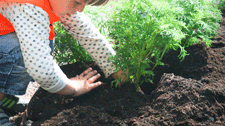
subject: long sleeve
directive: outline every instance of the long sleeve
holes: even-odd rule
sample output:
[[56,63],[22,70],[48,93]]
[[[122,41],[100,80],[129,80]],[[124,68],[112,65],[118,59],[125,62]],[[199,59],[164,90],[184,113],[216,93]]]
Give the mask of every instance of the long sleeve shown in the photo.
[[79,43],[90,55],[100,67],[103,71],[106,77],[110,76],[112,73],[116,72],[116,68],[114,64],[108,60],[109,57],[116,54],[112,47],[109,43],[108,41],[91,22],[91,19],[83,14],[78,12],[75,14],[71,15],[61,18],[61,22],[64,26],[69,32]]
[[25,4],[11,3],[6,6],[0,8],[0,13],[10,21],[14,27],[19,41],[24,61],[25,66],[29,74],[33,79],[39,83],[42,88],[52,93],[60,91],[67,84],[69,80],[65,74],[62,71],[58,65],[54,62],[53,58],[50,54],[51,49],[49,46],[49,32],[50,32],[48,15],[43,9],[36,6],[29,4]]

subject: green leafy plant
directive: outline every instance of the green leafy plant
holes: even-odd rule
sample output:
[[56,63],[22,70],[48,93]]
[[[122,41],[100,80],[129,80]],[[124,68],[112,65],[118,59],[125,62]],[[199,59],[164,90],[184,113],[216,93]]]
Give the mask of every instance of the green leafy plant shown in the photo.
[[192,45],[193,43],[197,43],[199,42],[199,38],[203,40],[209,47],[212,42],[211,38],[213,38],[217,36],[217,29],[220,27],[219,22],[221,21],[222,17],[220,11],[217,7],[216,3],[214,1],[206,0],[173,0],[172,3],[175,7],[179,7],[182,12],[177,15],[177,20],[181,21],[186,24],[184,28],[183,27],[182,32],[186,34],[186,38],[182,40],[182,45],[185,47]]
[[79,61],[82,62],[89,62],[94,60],[90,57],[90,56],[78,43],[66,29],[58,22],[54,24],[56,38],[55,36],[55,47],[54,52],[53,54],[56,60],[59,64],[60,65],[72,63]]
[[154,75],[154,68],[159,65],[164,65],[161,61],[163,55],[171,49],[180,50],[180,58],[182,61],[187,54],[185,47],[189,46],[195,43],[199,42],[199,37],[209,45],[212,41],[209,39],[216,36],[217,30],[219,27],[219,22],[221,19],[221,14],[213,3],[206,0],[162,0],[158,1],[150,0],[128,0],[130,1],[121,0],[121,3],[116,6],[113,13],[107,22],[109,34],[115,41],[117,53],[117,55],[111,58],[118,68],[124,70],[124,74],[129,80],[131,82],[135,83],[136,88],[137,87],[147,80],[151,82]]
[[222,13],[225,13],[225,0],[219,0],[218,5],[219,10],[220,9]]

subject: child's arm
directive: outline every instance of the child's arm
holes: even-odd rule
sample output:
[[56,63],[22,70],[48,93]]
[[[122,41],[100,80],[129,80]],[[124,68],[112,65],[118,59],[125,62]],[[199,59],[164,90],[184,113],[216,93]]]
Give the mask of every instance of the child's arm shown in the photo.
[[40,8],[30,4],[25,4],[11,3],[5,7],[5,10],[1,12],[3,16],[7,18],[11,22],[15,29],[17,36],[19,40],[25,66],[27,69],[27,71],[32,78],[40,84],[42,88],[52,93],[60,91],[70,81],[67,77],[53,60],[53,56],[50,55],[51,49],[49,46],[49,33],[50,31],[48,14],[44,10]]
[[92,57],[100,67],[103,71],[106,77],[107,77],[116,72],[116,68],[114,64],[111,63],[108,59],[111,55],[115,55],[115,52],[111,46],[108,41],[91,22],[90,18],[85,16],[84,13],[82,13],[76,12],[78,13],[72,15],[61,17],[61,22],[64,26],[72,35],[79,43]]
[[[83,73],[87,74],[84,76],[81,74],[78,79],[73,79],[75,78],[68,79],[59,67],[53,60],[53,56],[49,55],[51,50],[49,46],[49,32],[50,30],[49,25],[49,21],[47,13],[42,9],[33,5],[29,4],[24,4],[10,3],[5,6],[1,6],[5,9],[0,9],[0,13],[10,21],[13,25],[15,29],[20,45],[24,61],[25,66],[30,76],[41,85],[42,88],[52,93],[57,93],[65,95],[70,95],[77,96],[86,93],[96,87],[103,83],[100,82],[93,83],[101,76],[97,72],[90,69]],[[24,70],[20,72],[25,72]]]

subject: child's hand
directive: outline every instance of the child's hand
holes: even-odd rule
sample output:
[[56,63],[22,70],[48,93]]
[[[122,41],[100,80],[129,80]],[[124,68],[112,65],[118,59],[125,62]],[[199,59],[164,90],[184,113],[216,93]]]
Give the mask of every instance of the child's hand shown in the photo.
[[[118,86],[120,88],[122,84],[122,83],[126,82],[126,78],[122,75],[123,71],[122,70],[119,70],[117,73],[114,73],[112,75],[113,78],[118,81]],[[122,80],[120,81],[120,80]],[[121,81],[123,81],[121,82]]]
[[78,96],[84,94],[101,85],[103,83],[99,81],[99,82],[94,83],[101,75],[99,73],[98,74],[96,70],[92,70],[92,68],[88,68],[88,69],[84,71],[84,72],[79,75],[75,76],[77,77],[70,78],[70,80],[75,82],[74,87],[76,89],[76,93],[72,96]]
[[88,68],[88,69],[84,71],[84,72],[79,75],[75,76],[77,77],[70,78],[70,82],[60,91],[59,90],[58,94],[66,95],[79,96],[86,93],[99,86],[103,84],[103,83],[99,81],[100,82],[94,82],[101,76],[96,70],[92,70],[92,68]]

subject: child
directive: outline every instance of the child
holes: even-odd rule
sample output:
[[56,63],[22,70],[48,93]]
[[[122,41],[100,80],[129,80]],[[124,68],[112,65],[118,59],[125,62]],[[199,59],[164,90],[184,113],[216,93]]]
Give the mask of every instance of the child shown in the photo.
[[3,109],[10,109],[20,111],[19,105],[16,104],[18,100],[14,95],[24,95],[28,84],[32,78],[39,83],[42,88],[52,93],[56,93],[66,95],[78,96],[88,92],[93,89],[102,84],[102,82],[94,82],[101,76],[97,71],[90,68],[84,71],[81,75],[68,79],[57,64],[53,61],[53,57],[51,54],[53,50],[54,42],[54,37],[53,22],[60,21],[64,26],[94,59],[103,71],[106,77],[112,76],[116,80],[116,74],[120,75],[122,71],[115,73],[115,66],[107,60],[110,55],[115,55],[114,51],[108,42],[93,25],[88,17],[85,16],[82,12],[83,8],[88,4],[98,6],[107,3],[109,0],[0,0],[0,101],[0,126],[9,126],[14,125],[9,122],[8,117],[4,112]]

